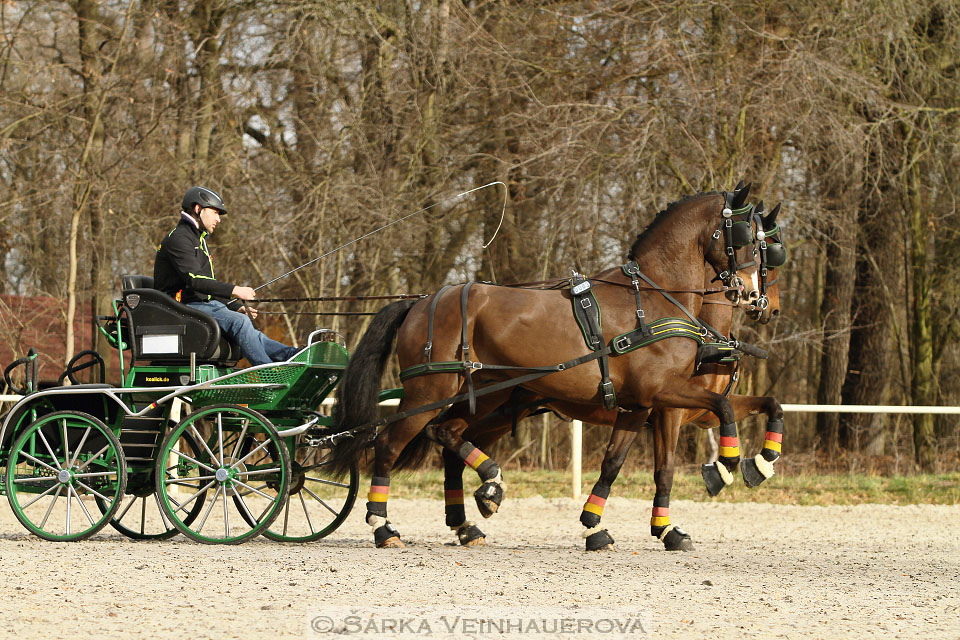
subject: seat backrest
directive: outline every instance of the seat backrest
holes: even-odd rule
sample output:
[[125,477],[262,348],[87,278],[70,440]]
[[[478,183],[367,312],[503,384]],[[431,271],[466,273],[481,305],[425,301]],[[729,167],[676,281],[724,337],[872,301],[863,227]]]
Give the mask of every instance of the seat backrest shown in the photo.
[[123,275],[121,278],[122,290],[139,289],[147,288],[150,289],[154,288],[154,280],[152,276],[138,275]]
[[122,302],[132,325],[132,353],[135,361],[182,364],[189,362],[190,354],[195,353],[197,363],[212,363],[231,366],[237,362],[230,344],[221,334],[220,327],[213,317],[176,301],[170,296],[156,289],[141,287],[127,288],[127,284],[152,283],[153,279],[145,276],[123,276]]

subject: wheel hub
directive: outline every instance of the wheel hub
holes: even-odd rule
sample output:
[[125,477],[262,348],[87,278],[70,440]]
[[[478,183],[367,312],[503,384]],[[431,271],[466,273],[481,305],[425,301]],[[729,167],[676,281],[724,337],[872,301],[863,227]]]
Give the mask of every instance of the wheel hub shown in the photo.
[[221,483],[225,482],[229,476],[229,471],[225,468],[221,468],[216,471],[215,476],[217,481]]
[[66,469],[61,469],[57,474],[58,481],[62,484],[67,484],[72,480],[72,475],[70,471]]

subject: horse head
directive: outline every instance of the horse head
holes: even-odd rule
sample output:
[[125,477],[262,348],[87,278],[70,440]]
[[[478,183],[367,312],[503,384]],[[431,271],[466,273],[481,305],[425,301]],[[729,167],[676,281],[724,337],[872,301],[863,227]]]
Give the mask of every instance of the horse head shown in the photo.
[[751,185],[740,182],[733,192],[722,192],[722,205],[719,222],[710,235],[704,253],[705,259],[714,269],[717,278],[727,289],[725,296],[732,302],[739,304],[752,305],[761,298],[759,283],[759,266],[755,253],[754,246],[756,239],[753,205],[746,202]]
[[751,307],[749,313],[750,317],[761,324],[766,324],[780,315],[780,300],[777,269],[786,262],[786,251],[782,241],[781,229],[775,221],[782,205],[778,203],[768,214],[763,215],[762,201],[755,210],[755,218],[758,229],[756,251],[760,263],[759,276],[760,297]]

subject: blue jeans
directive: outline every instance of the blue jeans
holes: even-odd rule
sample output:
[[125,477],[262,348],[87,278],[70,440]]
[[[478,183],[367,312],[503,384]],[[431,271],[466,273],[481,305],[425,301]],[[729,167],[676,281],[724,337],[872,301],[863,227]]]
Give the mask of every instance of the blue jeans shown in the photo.
[[222,331],[230,340],[238,345],[245,358],[253,365],[287,360],[299,351],[296,347],[292,347],[271,339],[255,328],[247,315],[230,310],[222,302],[211,300],[212,301],[194,302],[188,303],[188,306],[208,314],[216,320]]

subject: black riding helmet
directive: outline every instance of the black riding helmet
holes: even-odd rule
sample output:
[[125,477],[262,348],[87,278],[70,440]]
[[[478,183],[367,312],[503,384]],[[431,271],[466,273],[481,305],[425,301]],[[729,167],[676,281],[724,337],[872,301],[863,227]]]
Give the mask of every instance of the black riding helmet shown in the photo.
[[224,202],[219,194],[208,188],[201,186],[193,186],[185,193],[182,203],[182,210],[192,215],[194,213],[193,208],[194,204],[198,204],[203,208],[212,208],[217,210],[222,215],[227,213]]

